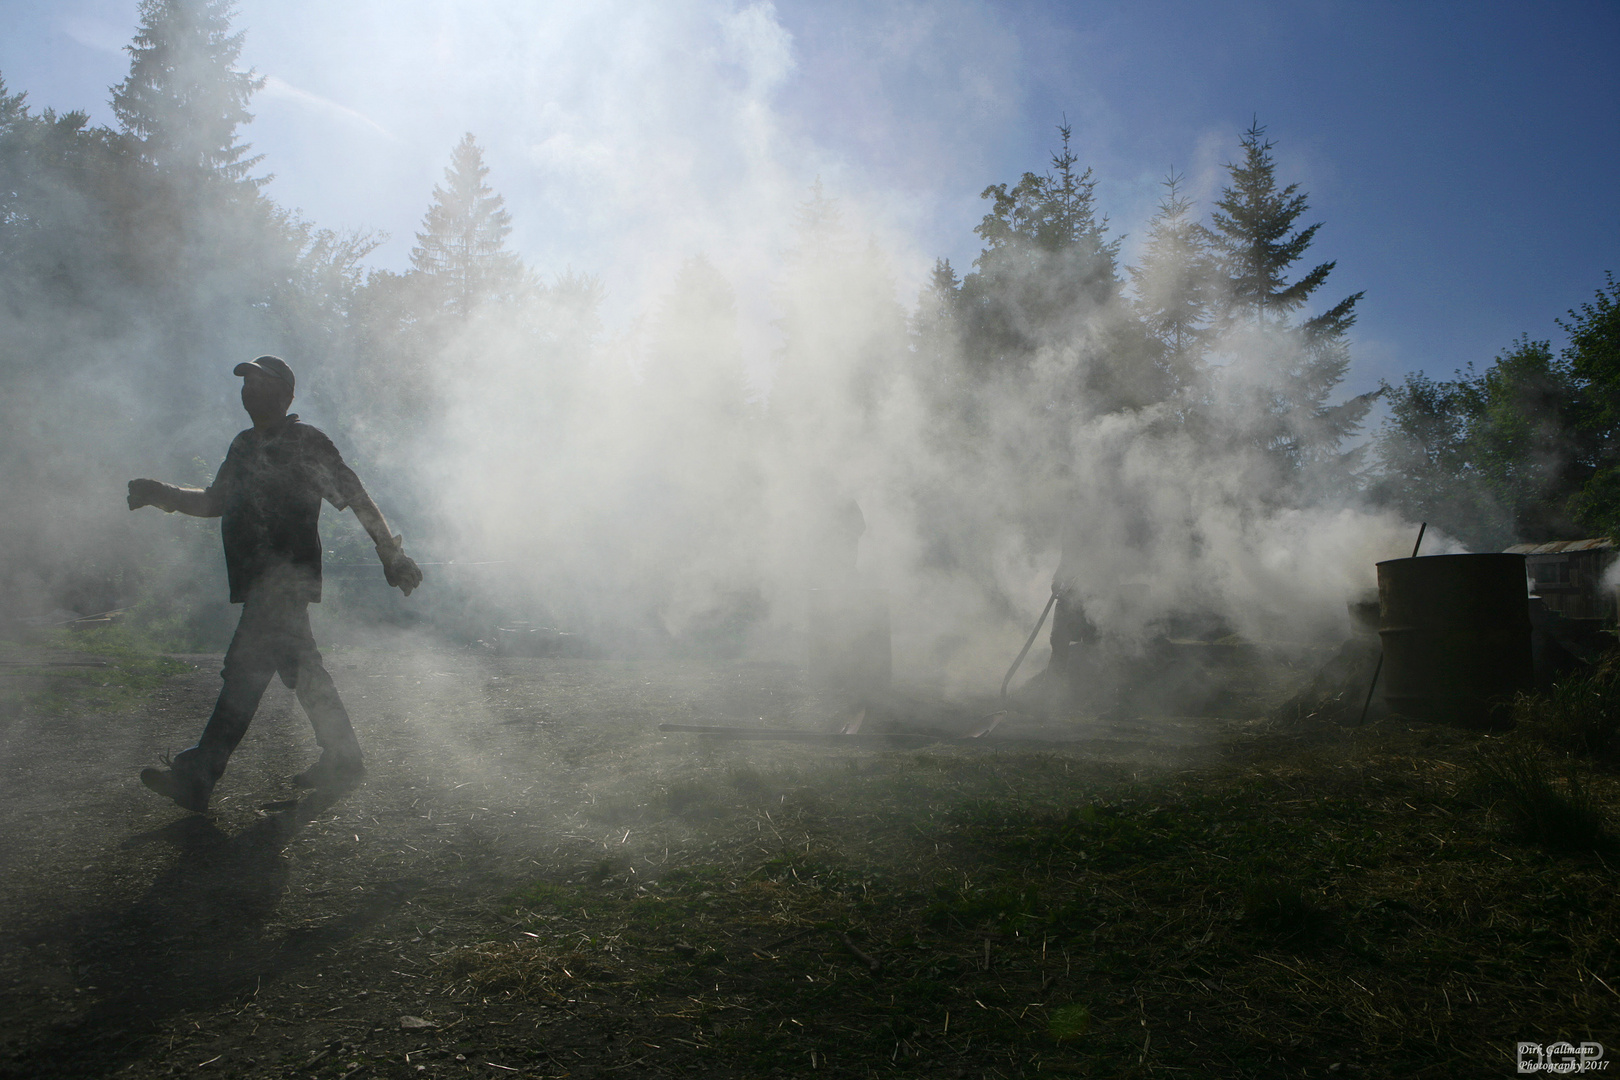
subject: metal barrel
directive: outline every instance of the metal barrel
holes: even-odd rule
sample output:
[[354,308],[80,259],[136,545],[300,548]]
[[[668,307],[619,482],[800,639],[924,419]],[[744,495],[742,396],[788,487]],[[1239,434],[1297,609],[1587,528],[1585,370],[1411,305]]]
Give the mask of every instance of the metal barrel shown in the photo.
[[1504,704],[1517,691],[1532,689],[1534,682],[1525,558],[1517,554],[1460,554],[1397,559],[1377,563],[1385,698],[1392,712],[1405,717],[1473,728],[1500,727],[1506,719]]

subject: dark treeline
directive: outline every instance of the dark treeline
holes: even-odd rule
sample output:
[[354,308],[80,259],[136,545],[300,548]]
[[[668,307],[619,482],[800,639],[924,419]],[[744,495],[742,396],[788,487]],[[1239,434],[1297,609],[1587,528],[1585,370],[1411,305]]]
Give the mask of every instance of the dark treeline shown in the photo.
[[[1546,342],[1519,342],[1482,375],[1387,386],[1392,420],[1366,445],[1349,449],[1378,395],[1341,395],[1359,294],[1333,297],[1304,192],[1278,182],[1272,144],[1258,123],[1242,137],[1217,200],[1202,216],[1173,174],[1131,267],[1063,127],[1049,169],[986,189],[980,253],[966,273],[941,260],[908,314],[884,258],[817,183],[811,188],[773,287],[781,341],[764,401],[750,388],[731,283],[698,253],[632,330],[608,335],[599,321],[604,286],[588,273],[539,274],[505,246],[511,225],[472,134],[453,149],[403,273],[366,269],[378,237],[330,232],[279,207],[263,192],[267,174],[242,137],[259,77],[236,69],[242,41],[227,0],[143,0],[127,79],[112,90],[117,129],[90,126],[84,113],[33,108],[24,91],[0,84],[0,469],[10,486],[0,602],[13,611],[108,609],[150,592],[156,565],[178,566],[162,590],[196,604],[210,587],[181,588],[212,549],[207,529],[175,528],[168,556],[113,512],[123,480],[141,473],[204,484],[231,431],[234,362],[265,351],[285,356],[300,374],[300,410],[330,432],[423,553],[544,563],[529,585],[557,608],[563,579],[585,605],[675,639],[708,636],[771,607],[781,564],[804,564],[816,509],[858,493],[870,519],[888,514],[891,560],[936,583],[974,581],[981,598],[955,612],[1010,614],[1021,601],[1003,533],[1024,556],[1044,551],[1080,516],[1108,574],[1124,581],[1135,558],[1179,567],[1179,592],[1234,587],[1208,566],[1249,544],[1251,521],[1308,507],[1385,506],[1479,546],[1611,527],[1620,495],[1613,434],[1620,408],[1614,285],[1572,316],[1570,348],[1555,359]],[[335,560],[363,558],[357,532],[330,527]]]
[[1557,323],[1568,334],[1568,344],[1555,355],[1549,340],[1518,339],[1481,373],[1470,368],[1442,381],[1420,372],[1410,374],[1400,386],[1387,388],[1391,419],[1377,434],[1378,470],[1369,479],[1369,496],[1398,507],[1411,516],[1426,516],[1477,550],[1492,550],[1517,541],[1540,541],[1620,534],[1620,287],[1610,275],[1591,301],[1580,305]]

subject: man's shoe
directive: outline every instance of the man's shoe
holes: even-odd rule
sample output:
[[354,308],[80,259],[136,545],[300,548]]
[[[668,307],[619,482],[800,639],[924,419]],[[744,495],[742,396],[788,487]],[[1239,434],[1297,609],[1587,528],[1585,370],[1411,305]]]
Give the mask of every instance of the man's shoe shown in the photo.
[[146,768],[141,771],[140,777],[143,784],[153,791],[170,799],[183,808],[196,813],[202,813],[206,811],[214,782],[191,769],[183,757],[177,757],[172,760],[165,759],[165,768]]
[[303,788],[332,788],[345,786],[357,782],[364,774],[364,765],[358,757],[338,756],[323,753],[318,762],[292,778],[293,785]]

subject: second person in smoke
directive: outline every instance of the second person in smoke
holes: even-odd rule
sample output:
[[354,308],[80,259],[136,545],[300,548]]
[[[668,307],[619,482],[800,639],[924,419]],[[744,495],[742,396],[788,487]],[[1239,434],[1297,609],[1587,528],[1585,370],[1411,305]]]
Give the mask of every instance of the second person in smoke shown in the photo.
[[1081,674],[1081,660],[1090,656],[1098,641],[1098,631],[1087,615],[1078,582],[1078,541],[1066,536],[1062,549],[1061,559],[1052,584],[1052,592],[1055,597],[1050,640],[1052,652],[1048,668],[1069,689]]
[[306,710],[322,752],[319,762],[293,779],[301,786],[315,787],[355,780],[363,771],[362,754],[347,713],[315,644],[307,606],[321,600],[321,543],[317,526],[323,498],[339,510],[350,507],[373,540],[388,583],[408,595],[422,582],[422,573],[328,437],[288,412],[296,381],[290,367],[277,356],[262,356],[233,369],[243,380],[241,400],[254,425],[236,436],[212,484],[207,489],[185,488],[146,479],[129,481],[127,502],[131,510],[149,505],[194,516],[221,518],[231,602],[243,605],[240,621],[225,657],[219,699],[197,744],[175,755],[166,768],[142,770],[143,784],[189,810],[202,812],[233,751],[244,736],[270,679],[278,673]]

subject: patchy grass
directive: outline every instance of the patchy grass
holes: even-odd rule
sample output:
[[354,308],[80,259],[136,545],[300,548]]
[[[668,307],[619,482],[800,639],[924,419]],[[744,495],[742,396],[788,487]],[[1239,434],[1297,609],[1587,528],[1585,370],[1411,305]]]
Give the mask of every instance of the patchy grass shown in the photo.
[[[1549,846],[1517,828],[1472,764],[1511,739],[1381,722],[1348,730],[1315,720],[1076,717],[1050,733],[1087,739],[1060,753],[728,743],[656,732],[665,717],[816,724],[830,716],[778,669],[547,661],[426,653],[405,659],[363,655],[353,679],[371,717],[368,782],[350,793],[280,801],[281,787],[247,780],[251,756],[207,820],[156,805],[123,766],[65,808],[56,795],[61,762],[107,743],[105,717],[87,709],[45,722],[51,739],[13,738],[6,802],[15,842],[0,983],[10,1021],[0,1053],[4,1075],[167,1075],[201,1069],[239,1076],[698,1076],[1473,1076],[1511,1073],[1516,1040],[1620,1043],[1620,908],[1611,853]],[[1603,757],[1565,759],[1533,741],[1555,790],[1568,793],[1565,771],[1610,821],[1620,800],[1620,774]],[[165,703],[205,709],[217,686],[195,671]]]
[[[589,998],[637,1005],[676,1025],[713,1075],[971,1071],[976,1075],[1146,1075],[1160,1069],[1221,1076],[1315,1075],[1348,1069],[1369,1075],[1446,1076],[1511,1067],[1514,1041],[1613,1040],[1620,985],[1620,910],[1613,867],[1596,848],[1502,830],[1497,808],[1468,777],[1477,736],[1388,726],[1233,751],[1227,764],[1155,779],[1050,755],[873,754],[787,767],[713,754],[638,797],[628,788],[603,798],[625,829],[677,823],[688,831],[687,860],[601,861],[515,891],[500,935],[442,956],[445,995],[536,1002]],[[1612,808],[1620,798],[1614,775],[1593,771],[1578,781],[1583,806]]]
[[[8,697],[46,713],[61,713],[70,709],[122,709],[141,702],[173,676],[189,671],[189,666],[164,654],[164,642],[134,630],[114,626],[81,631],[57,630],[43,635],[37,644],[0,643],[0,661],[8,662],[7,673],[14,685]],[[79,664],[54,662],[49,658],[69,656],[84,660]]]

